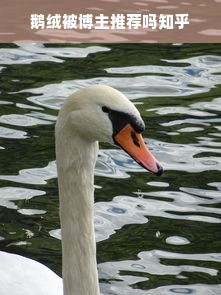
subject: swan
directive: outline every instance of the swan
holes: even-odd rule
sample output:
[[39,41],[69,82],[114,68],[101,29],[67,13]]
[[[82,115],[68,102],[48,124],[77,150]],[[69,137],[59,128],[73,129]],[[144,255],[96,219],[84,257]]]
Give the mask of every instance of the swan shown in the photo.
[[94,170],[99,148],[98,142],[107,142],[119,146],[129,154],[141,166],[157,175],[162,175],[163,169],[159,163],[147,148],[141,134],[145,126],[140,114],[132,102],[116,89],[105,85],[93,85],[77,91],[66,100],[59,112],[55,128],[56,158],[58,177],[60,212],[62,239],[62,274],[63,280],[47,267],[33,260],[14,254],[0,252],[0,294],[15,295],[100,295],[96,257],[96,246],[93,219],[94,193]]

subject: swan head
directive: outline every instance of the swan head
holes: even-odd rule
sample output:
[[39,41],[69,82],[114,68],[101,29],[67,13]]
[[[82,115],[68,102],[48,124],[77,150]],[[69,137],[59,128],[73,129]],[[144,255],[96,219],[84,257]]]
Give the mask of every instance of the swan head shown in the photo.
[[111,87],[104,85],[93,85],[76,92],[67,99],[61,109],[58,118],[56,129],[58,130],[60,125],[71,130],[71,136],[79,136],[87,141],[95,141],[106,142],[120,146],[124,150],[139,164],[146,169],[158,175],[161,175],[163,171],[162,167],[149,150],[145,144],[141,134],[145,130],[145,125],[138,110],[130,100],[119,91]]

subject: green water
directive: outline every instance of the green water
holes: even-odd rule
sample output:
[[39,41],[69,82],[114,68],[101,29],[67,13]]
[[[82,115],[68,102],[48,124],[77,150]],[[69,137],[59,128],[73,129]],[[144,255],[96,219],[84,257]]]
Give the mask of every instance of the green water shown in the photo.
[[152,45],[142,44],[68,45],[48,45],[24,44],[19,46],[1,44],[0,49],[0,238],[0,250],[18,254],[40,261],[61,275],[61,249],[59,237],[58,192],[55,163],[54,140],[54,126],[59,108],[65,98],[77,89],[93,84],[102,83],[110,85],[122,91],[136,104],[146,124],[144,135],[152,151],[164,166],[165,172],[161,177],[157,177],[141,169],[125,154],[115,147],[102,143],[95,173],[95,225],[97,236],[97,257],[102,294],[221,294],[220,262],[221,236],[220,225],[221,177],[220,173],[221,163],[220,156],[221,148],[221,44],[176,44],[172,45],[156,44]]

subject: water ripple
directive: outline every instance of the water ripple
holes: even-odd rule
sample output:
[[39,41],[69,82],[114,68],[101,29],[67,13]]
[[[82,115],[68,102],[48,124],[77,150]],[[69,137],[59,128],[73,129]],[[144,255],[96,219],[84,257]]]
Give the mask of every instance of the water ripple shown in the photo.
[[[45,232],[42,259],[55,251],[61,235],[57,216],[58,204],[56,182],[51,180],[57,178],[56,163],[49,155],[49,141],[51,149],[54,139],[52,129],[57,117],[57,113],[67,96],[88,85],[104,83],[119,89],[137,104],[148,127],[144,135],[150,149],[163,165],[165,172],[161,179],[147,173],[123,151],[116,148],[105,148],[100,150],[95,169],[96,181],[95,189],[102,201],[94,204],[96,239],[104,250],[99,253],[102,263],[98,265],[103,295],[169,295],[178,294],[219,295],[221,286],[218,282],[218,265],[221,261],[218,244],[218,228],[221,221],[221,183],[218,176],[221,166],[220,154],[221,122],[220,116],[221,106],[220,90],[221,78],[221,57],[214,55],[217,49],[207,49],[198,53],[190,47],[185,56],[183,45],[169,46],[176,53],[176,57],[158,53],[156,60],[145,59],[145,64],[140,65],[142,61],[135,58],[135,45],[127,49],[116,46],[88,46],[83,47],[65,46],[47,46],[40,44],[18,44],[17,48],[0,48],[0,63],[5,67],[0,67],[3,80],[1,95],[0,133],[2,160],[2,168],[0,178],[4,186],[0,190],[0,203],[2,217],[6,220],[11,216],[18,218],[18,225],[4,222],[0,240],[20,253],[39,253],[39,245],[43,239],[36,227],[36,219],[41,220],[41,230]],[[53,79],[46,80],[28,76],[30,71],[41,73],[39,62],[51,62],[54,68],[56,62],[67,74],[76,64],[76,58],[81,58],[80,63],[86,69],[95,62],[96,66],[80,73],[74,72],[72,80],[63,80],[48,68],[49,77],[54,74]],[[123,186],[132,185],[127,190],[127,195],[119,195],[119,183]],[[16,159],[16,153],[22,154],[24,147],[25,159]],[[113,252],[104,252],[109,242],[113,248]],[[134,60],[128,62],[127,58],[133,52]],[[50,261],[56,268],[60,261]],[[145,57],[148,53],[137,47]],[[39,146],[35,144],[35,137],[38,137]],[[102,191],[105,186],[108,188],[103,196]],[[39,162],[31,159],[39,156]],[[122,55],[125,60],[117,62]],[[206,242],[200,247],[201,239]],[[110,190],[109,180],[113,186]],[[139,245],[136,239],[141,239]],[[54,200],[50,197],[55,194]]]
[[28,200],[36,196],[44,195],[46,193],[45,192],[40,190],[23,188],[15,187],[1,187],[0,190],[0,206],[3,206],[7,208],[13,209],[17,209],[19,208],[15,203],[15,201],[22,200]]
[[[107,68],[106,72],[111,75],[115,74],[122,75],[119,77],[97,77],[95,78],[65,81],[58,83],[48,84],[42,87],[22,90],[21,92],[28,92],[34,94],[27,99],[38,105],[54,109],[59,109],[65,98],[80,88],[94,84],[106,84],[114,87],[120,90],[131,99],[141,98],[149,96],[178,96],[198,94],[207,92],[217,84],[221,84],[221,78],[219,71],[221,64],[221,58],[216,56],[201,56],[193,58],[176,60],[163,60],[174,65],[162,66],[146,65],[129,67]],[[209,115],[210,116],[215,116],[208,112],[198,110],[202,108],[202,103],[190,105],[191,109],[184,107],[176,107],[158,108],[158,114],[178,112],[176,113],[187,113],[191,112],[192,115],[201,116]],[[132,77],[126,76],[129,74],[139,74],[138,76]],[[219,104],[219,97],[215,102],[214,106]],[[180,66],[180,64],[190,64],[187,66]],[[208,109],[213,109],[213,105]]]
[[[106,239],[126,224],[141,224],[149,222],[147,216],[155,216],[163,218],[176,219],[202,222],[207,223],[221,223],[221,218],[217,218],[221,214],[221,209],[209,206],[212,204],[216,204],[221,202],[221,192],[214,190],[204,190],[192,188],[183,188],[179,191],[170,191],[134,192],[139,196],[143,196],[137,198],[129,196],[115,196],[111,202],[99,202],[95,203],[95,222],[96,238],[98,242]],[[166,241],[178,245],[189,243],[188,242],[185,237],[171,237]],[[60,238],[60,230],[53,230],[50,234],[56,238]],[[217,217],[212,217],[215,213]]]
[[64,59],[69,58],[85,58],[88,54],[93,53],[109,51],[110,49],[106,47],[102,46],[89,46],[81,48],[76,48],[72,47],[62,48],[56,47],[58,48],[45,47],[45,45],[38,43],[18,43],[19,48],[10,49],[10,50],[3,48],[0,49],[0,64],[10,65],[11,64],[30,64],[34,62],[39,62],[44,61],[60,63],[64,62]]
[[17,139],[27,138],[27,132],[19,130],[17,130],[0,126],[0,138],[4,138]]
[[[126,289],[126,287],[139,282],[147,281],[149,276],[157,275],[158,277],[168,275],[173,275],[179,278],[183,272],[188,273],[195,272],[204,273],[210,276],[217,276],[217,270],[207,267],[202,267],[190,265],[188,261],[211,261],[220,262],[220,256],[215,253],[199,254],[201,255],[177,253],[155,250],[150,251],[140,252],[137,260],[129,260],[110,262],[99,264],[99,273],[101,277],[106,280],[113,280],[111,290],[115,290],[117,294],[165,294],[171,294],[175,293],[180,294],[211,294],[218,295],[219,285],[207,286],[209,285],[199,285],[190,287],[189,285],[183,286],[174,285],[172,286],[160,287],[156,289],[147,290],[142,292],[142,291],[130,288]],[[166,259],[171,261],[170,265],[167,265],[160,261]],[[174,263],[178,258],[180,262],[178,266]],[[137,276],[128,275],[135,271]],[[122,276],[122,272],[128,274]]]
[[[124,151],[120,150],[108,149],[106,150],[100,149],[99,154],[95,169],[95,175],[98,176],[117,178],[121,179],[130,177],[128,172],[141,172],[145,170],[142,168],[125,153]],[[48,180],[52,179],[57,177],[56,161],[52,161],[45,167],[22,169],[18,172],[18,175],[0,175],[0,179],[15,182],[27,184],[37,184],[42,185],[46,184]]]
[[[130,99],[144,98],[148,96],[177,96],[198,94],[208,92],[215,82],[209,84],[204,83],[204,87],[198,88],[189,86],[189,83],[191,79],[185,83],[181,80],[174,79],[173,77],[153,76],[138,76],[136,77],[124,77],[120,78],[108,77],[103,77],[87,79],[64,81],[60,83],[49,84],[42,87],[31,89],[22,90],[21,93],[24,92],[32,93],[28,100],[35,104],[53,109],[59,109],[65,98],[72,94],[74,92],[84,87],[96,84],[106,84],[115,88],[116,88],[125,94]],[[216,83],[221,83],[221,78],[219,77]]]

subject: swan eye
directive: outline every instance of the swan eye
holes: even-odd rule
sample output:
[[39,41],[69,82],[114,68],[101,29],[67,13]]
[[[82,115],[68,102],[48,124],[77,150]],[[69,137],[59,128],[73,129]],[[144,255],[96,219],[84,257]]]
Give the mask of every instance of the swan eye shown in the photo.
[[110,113],[110,109],[105,106],[103,106],[102,109],[102,111],[109,114]]

